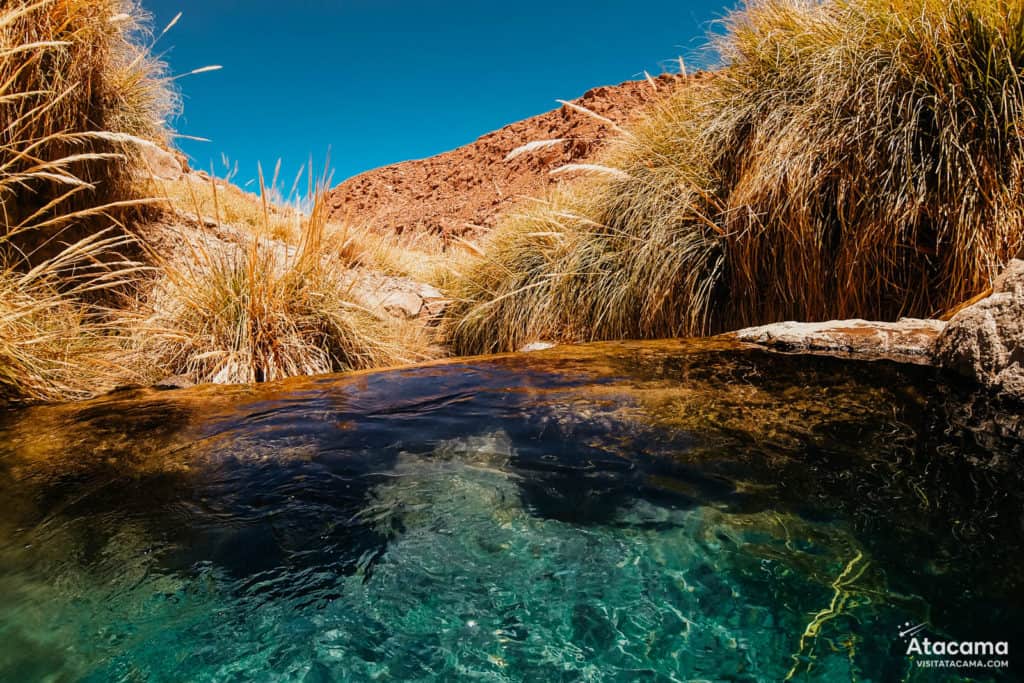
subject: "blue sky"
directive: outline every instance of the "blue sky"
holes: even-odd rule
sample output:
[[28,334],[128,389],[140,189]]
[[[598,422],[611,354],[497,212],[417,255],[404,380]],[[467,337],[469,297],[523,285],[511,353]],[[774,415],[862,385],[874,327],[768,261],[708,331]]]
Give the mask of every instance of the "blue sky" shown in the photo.
[[175,123],[179,133],[211,139],[207,144],[182,139],[180,145],[198,168],[209,169],[212,160],[222,176],[221,153],[239,164],[239,184],[255,177],[257,160],[270,170],[281,157],[287,185],[312,153],[321,169],[328,148],[336,182],[370,168],[407,159],[424,157],[457,147],[507,123],[557,107],[556,99],[573,99],[589,88],[673,69],[680,54],[696,64],[711,21],[724,15],[726,5],[716,2],[520,0],[514,3],[392,0],[190,0],[142,0],[158,31],[182,10],[183,18],[157,45],[175,74],[218,63],[224,70],[179,79],[185,114]]

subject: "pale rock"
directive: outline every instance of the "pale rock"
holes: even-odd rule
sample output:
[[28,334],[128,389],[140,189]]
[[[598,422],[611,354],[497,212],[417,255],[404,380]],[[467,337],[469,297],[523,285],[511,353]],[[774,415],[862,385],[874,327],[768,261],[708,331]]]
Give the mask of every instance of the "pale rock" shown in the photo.
[[398,317],[413,318],[418,317],[423,306],[423,300],[417,293],[407,290],[394,290],[387,293],[381,300],[381,307],[389,313]]
[[162,180],[180,180],[184,173],[182,163],[176,155],[155,145],[146,144],[139,147],[142,156],[144,171],[147,176]]
[[790,351],[800,351],[847,354],[870,359],[886,359],[919,364],[930,364],[935,343],[946,324],[939,320],[903,318],[896,322],[879,322],[857,319],[821,322],[784,322],[743,329],[732,334],[740,341]]
[[443,299],[444,295],[436,288],[430,284],[422,283],[418,283],[417,288],[417,292],[422,299]]
[[976,381],[987,388],[1024,399],[1024,260],[1013,260],[994,283],[992,295],[958,312],[950,321],[937,342],[936,359],[939,365]]

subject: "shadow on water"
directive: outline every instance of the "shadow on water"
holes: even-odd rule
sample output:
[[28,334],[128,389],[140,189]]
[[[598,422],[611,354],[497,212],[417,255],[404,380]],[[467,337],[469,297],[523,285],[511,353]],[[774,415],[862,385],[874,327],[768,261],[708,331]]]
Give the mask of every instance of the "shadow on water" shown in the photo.
[[[455,635],[475,652],[458,655],[503,675],[571,680],[589,660],[622,674],[605,680],[682,675],[768,681],[787,672],[799,680],[829,680],[837,665],[823,653],[831,647],[860,671],[871,661],[877,681],[911,677],[894,635],[902,617],[928,622],[944,638],[1008,640],[1024,645],[1022,454],[1024,428],[1017,405],[999,406],[920,367],[773,354],[711,341],[600,345],[362,375],[296,380],[265,386],[118,393],[88,404],[38,407],[0,417],[0,483],[9,494],[0,505],[0,580],[18,596],[0,616],[0,632],[29,645],[0,656],[0,668],[37,666],[48,641],[31,635],[46,624],[41,605],[60,612],[62,602],[32,580],[74,576],[99,596],[126,581],[125,595],[166,596],[156,613],[178,624],[175,637],[187,642],[206,626],[178,604],[197,590],[232,624],[249,624],[256,612],[287,607],[289,618],[346,605],[345,627],[354,633],[337,657],[391,675],[421,676],[446,669],[454,656],[444,633],[397,641],[404,617],[447,595],[426,621],[464,620],[452,606],[476,594],[461,581],[488,587],[501,654],[469,632]],[[635,565],[641,587],[655,575],[646,637],[594,598],[609,590],[622,566],[614,557],[639,542]],[[520,588],[567,596],[555,633],[569,633],[564,653],[550,654],[530,634],[544,629],[523,594],[497,599],[515,568],[534,580]],[[130,638],[95,648],[121,672],[162,676]],[[835,594],[853,612],[844,641],[816,645],[818,629],[848,617],[826,614],[816,628],[810,617]],[[289,661],[297,680],[330,680],[332,662],[285,650],[262,668]],[[756,617],[758,629],[779,631],[759,648],[718,631],[741,631]],[[610,585],[563,584],[578,562]],[[224,675],[223,661],[197,659],[196,677]],[[665,605],[687,605],[709,621],[672,616]],[[864,587],[839,590],[845,564]],[[77,670],[112,673],[87,657]],[[630,661],[634,637],[647,654]],[[149,637],[155,649],[185,646]],[[753,596],[727,615],[722,605]],[[393,603],[392,620],[373,606]],[[106,632],[90,615],[88,633]],[[550,664],[569,653],[573,663]]]

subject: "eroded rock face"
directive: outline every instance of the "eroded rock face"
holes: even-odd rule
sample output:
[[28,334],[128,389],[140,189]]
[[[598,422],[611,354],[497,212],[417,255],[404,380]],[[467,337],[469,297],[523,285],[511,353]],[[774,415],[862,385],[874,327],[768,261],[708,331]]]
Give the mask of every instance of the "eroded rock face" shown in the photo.
[[1024,260],[1014,260],[994,283],[992,295],[962,310],[953,317],[938,340],[935,356],[938,364],[972,379],[993,390],[1024,399]]
[[905,318],[895,322],[866,321],[858,319],[809,323],[785,322],[744,329],[733,333],[738,340],[787,351],[798,351],[850,355],[868,359],[885,359],[922,364],[931,363],[934,346],[946,324],[939,320]]

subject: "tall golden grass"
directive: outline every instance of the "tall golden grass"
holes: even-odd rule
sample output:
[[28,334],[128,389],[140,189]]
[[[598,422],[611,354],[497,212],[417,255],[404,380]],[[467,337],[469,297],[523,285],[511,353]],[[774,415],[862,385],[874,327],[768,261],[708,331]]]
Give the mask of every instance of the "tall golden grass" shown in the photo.
[[[239,169],[225,158],[223,174],[218,177],[211,173],[199,175],[186,174],[175,180],[152,179],[152,194],[166,199],[166,208],[196,216],[199,222],[212,220],[219,224],[242,228],[290,245],[299,245],[305,237],[308,202],[324,202],[316,193],[329,185],[329,176],[323,175],[319,180],[312,177],[312,160],[301,168],[290,188],[279,186],[281,161],[277,162],[272,179],[259,191],[267,193],[267,201],[236,184]],[[373,270],[383,274],[406,277],[423,282],[428,282],[445,273],[448,259],[443,238],[433,233],[421,232],[398,235],[390,231],[378,231],[371,223],[346,220],[332,222],[324,226],[323,249],[351,267]],[[244,184],[255,184],[256,178]],[[304,176],[307,182],[300,188]]]
[[[162,197],[167,208],[194,214],[201,220],[212,219],[218,223],[234,226],[252,231],[260,231],[276,239],[293,244],[301,238],[304,215],[297,196],[299,182],[308,167],[301,168],[290,192],[286,194],[278,187],[280,160],[271,183],[265,187],[268,197],[266,202],[258,195],[248,191],[238,184],[239,172],[237,163],[231,164],[225,154],[221,174],[217,175],[212,167],[209,172],[183,174],[181,178],[172,180],[153,178],[151,182],[151,194]],[[256,183],[254,178],[246,186]]]
[[166,122],[176,107],[176,99],[161,63],[150,56],[144,13],[134,0],[10,0],[0,12],[0,119],[0,203],[7,246],[17,246],[30,261],[35,253],[42,259],[59,250],[58,242],[76,241],[92,230],[103,229],[139,204],[132,176],[139,144],[168,144]]
[[[158,379],[169,374],[190,374],[196,381],[255,382],[287,376],[378,366],[415,358],[421,335],[362,308],[353,295],[347,256],[332,257],[325,242],[325,187],[311,187],[311,214],[272,205],[262,179],[259,198],[212,179],[209,188],[145,180],[145,147],[170,147],[167,119],[177,108],[172,81],[150,51],[156,39],[146,30],[146,16],[136,0],[13,0],[0,7],[0,331],[0,403],[83,398],[127,381]],[[159,253],[130,235],[149,230],[139,209],[164,193],[175,208],[200,214],[198,245],[187,259]],[[215,218],[245,229],[251,238],[245,248],[200,233],[208,208]],[[149,261],[145,266],[123,255],[130,252]],[[292,250],[274,236],[299,244]]]
[[57,255],[29,268],[18,262],[0,266],[0,404],[87,398],[137,376],[125,359],[130,349],[124,336],[117,334],[117,317],[97,303],[93,295],[99,291],[119,288],[133,284],[142,266],[130,261],[114,261],[109,256],[130,244],[131,238],[108,231],[94,234],[64,248]]
[[702,334],[785,319],[876,318],[935,315],[980,291],[1024,243],[1024,80],[1024,5],[1015,0],[753,0],[724,19],[724,31],[713,39],[723,67],[709,78],[694,80],[654,106],[640,122],[624,131],[600,165],[578,170],[588,176],[545,202],[525,207],[494,232],[484,254],[460,270],[447,323],[448,337],[459,354],[509,350],[538,337],[581,340]]
[[136,278],[141,267],[120,255],[134,246],[119,222],[146,201],[136,194],[132,179],[140,144],[167,144],[165,118],[174,110],[175,98],[160,64],[150,57],[145,45],[144,16],[134,2],[115,0],[9,0],[0,9],[0,339],[0,402],[81,398],[110,387],[129,375],[116,355],[125,349],[120,338],[112,332],[109,312],[98,303],[97,292],[124,287]]

